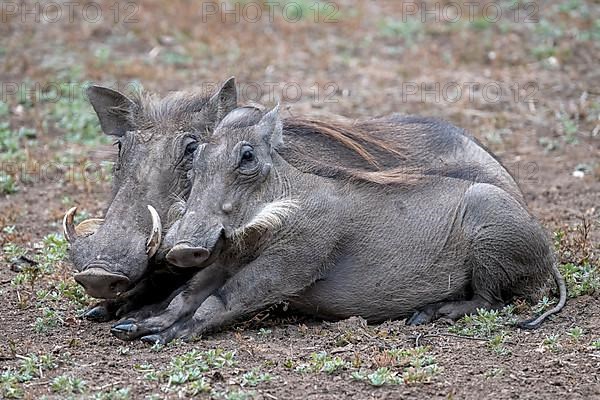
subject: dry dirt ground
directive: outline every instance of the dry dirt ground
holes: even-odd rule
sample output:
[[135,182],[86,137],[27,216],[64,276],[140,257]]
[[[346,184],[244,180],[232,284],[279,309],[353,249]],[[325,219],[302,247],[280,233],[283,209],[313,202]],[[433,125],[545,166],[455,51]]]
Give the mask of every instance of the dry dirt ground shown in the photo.
[[[600,398],[600,290],[598,277],[600,169],[600,3],[582,0],[532,2],[500,1],[476,7],[447,2],[281,0],[270,6],[259,2],[146,1],[94,3],[3,2],[0,11],[0,152],[0,328],[0,398],[81,398],[120,399],[193,397],[286,399],[391,398],[505,399],[510,398]],[[470,131],[498,155],[518,179],[532,211],[555,237],[563,271],[569,279],[570,299],[564,311],[533,333],[512,328],[513,313],[525,317],[533,308],[521,302],[499,314],[483,314],[451,326],[441,322],[420,328],[406,327],[402,320],[367,327],[360,319],[329,323],[292,315],[264,313],[225,332],[191,343],[176,343],[163,348],[119,341],[109,333],[109,323],[95,324],[78,317],[90,302],[73,281],[59,222],[65,209],[76,203],[86,215],[101,215],[110,190],[110,161],[114,156],[80,90],[86,80],[122,88],[133,83],[158,92],[213,85],[232,75],[237,77],[243,98],[270,104],[280,98],[291,113],[362,118],[396,112],[442,117]]]

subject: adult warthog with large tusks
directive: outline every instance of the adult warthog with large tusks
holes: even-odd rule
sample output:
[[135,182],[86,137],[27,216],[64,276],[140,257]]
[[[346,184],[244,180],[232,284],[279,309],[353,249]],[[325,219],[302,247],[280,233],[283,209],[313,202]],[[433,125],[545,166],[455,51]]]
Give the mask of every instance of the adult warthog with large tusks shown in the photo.
[[566,294],[564,282],[557,269],[551,245],[544,231],[519,200],[499,186],[461,178],[469,164],[447,165],[447,175],[439,168],[435,174],[417,172],[400,168],[378,171],[344,168],[335,163],[311,170],[297,167],[312,163],[311,157],[300,151],[286,148],[283,124],[276,109],[263,116],[235,110],[222,121],[209,141],[198,148],[193,161],[193,186],[182,217],[172,225],[167,235],[171,249],[165,258],[179,267],[202,268],[161,313],[140,321],[127,320],[115,325],[112,330],[119,338],[166,342],[176,337],[189,338],[220,327],[276,303],[287,301],[295,309],[328,319],[344,318],[359,315],[373,322],[413,315],[408,322],[412,324],[426,323],[441,317],[455,319],[480,309],[497,309],[516,296],[536,296],[552,275],[560,289],[560,303],[542,316],[521,325],[532,329],[564,305]]
[[[168,248],[158,251],[162,233],[172,223],[177,210],[188,195],[190,184],[187,174],[191,166],[191,158],[196,147],[205,140],[218,122],[238,105],[234,81],[230,79],[212,96],[190,93],[176,93],[161,99],[154,96],[137,96],[133,99],[107,88],[91,87],[88,91],[89,98],[98,115],[104,133],[113,136],[119,149],[119,157],[114,169],[113,196],[104,219],[86,220],[74,228],[73,221],[75,209],[69,210],[64,219],[65,235],[71,243],[71,257],[78,272],[76,278],[91,296],[102,298],[116,298],[90,310],[86,316],[98,320],[105,320],[126,314],[131,309],[160,300],[173,292],[192,272],[185,270],[177,274],[162,268],[165,263],[156,261],[156,253],[165,254]],[[372,172],[400,166],[425,170],[430,174],[454,175],[471,181],[488,183],[501,187],[522,203],[522,195],[517,185],[505,168],[468,134],[450,124],[432,119],[395,115],[350,124],[339,122],[333,123],[297,118],[284,119],[284,134],[290,162],[303,171],[326,174],[330,164],[338,165],[336,170],[357,168]],[[237,113],[263,115],[257,107],[238,108]]]

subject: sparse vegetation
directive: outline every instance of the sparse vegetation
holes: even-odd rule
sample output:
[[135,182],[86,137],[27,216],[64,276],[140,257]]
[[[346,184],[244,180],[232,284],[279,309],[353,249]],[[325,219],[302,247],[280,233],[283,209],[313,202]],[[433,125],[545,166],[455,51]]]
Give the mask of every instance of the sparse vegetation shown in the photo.
[[105,135],[101,134],[99,126],[98,120],[87,100],[83,95],[85,83],[70,82],[60,85],[60,93],[53,92],[47,96],[59,99],[53,105],[51,114],[58,127],[66,132],[65,139],[68,141],[86,144],[90,145],[102,143],[106,144],[110,143],[110,139]]
[[577,342],[581,339],[584,334],[584,332],[582,328],[578,326],[575,326],[568,331],[567,334],[571,339]]
[[[492,22],[481,15],[483,3],[470,19],[465,5],[459,22],[435,21],[453,15],[448,2],[439,3],[439,13],[423,15],[422,6],[435,11],[433,2],[418,3],[415,13],[408,12],[409,2],[393,1],[381,2],[335,1],[340,10],[327,9],[329,1],[283,0],[274,5],[272,22],[265,2],[240,0],[238,5],[264,4],[262,19],[255,24],[244,20],[253,15],[212,14],[201,4],[176,0],[165,7],[155,0],[147,0],[135,10],[122,8],[130,3],[102,6],[102,20],[92,24],[77,17],[73,23],[36,23],[5,12],[0,41],[0,81],[4,84],[0,101],[0,286],[2,324],[0,346],[0,399],[88,399],[107,400],[183,398],[230,399],[308,397],[334,396],[334,391],[357,398],[432,398],[494,397],[512,384],[511,394],[517,396],[522,376],[541,371],[541,379],[527,381],[527,391],[539,397],[588,397],[597,389],[589,378],[600,355],[600,338],[596,332],[600,283],[599,211],[596,195],[600,190],[600,164],[595,156],[600,136],[600,106],[596,69],[600,62],[600,3],[578,0],[538,2],[500,1],[487,10],[502,7],[501,21]],[[149,89],[164,94],[175,89],[191,89],[218,82],[234,74],[240,86],[240,101],[255,100],[269,105],[278,98],[295,113],[339,114],[354,120],[395,112],[439,117],[465,128],[500,156],[521,185],[531,211],[547,229],[555,229],[559,267],[566,279],[570,299],[565,310],[533,332],[512,328],[513,315],[539,314],[557,304],[555,285],[531,309],[519,300],[511,311],[479,312],[448,327],[442,322],[422,327],[404,326],[402,320],[370,325],[318,322],[291,314],[263,324],[207,335],[199,342],[148,346],[119,342],[110,336],[107,323],[101,328],[80,317],[92,301],[72,278],[72,266],[66,259],[67,245],[59,232],[62,212],[74,205],[80,206],[75,222],[100,216],[110,194],[110,170],[115,151],[108,136],[100,133],[98,121],[84,94],[85,79],[127,92],[141,80]],[[499,102],[477,100],[483,84],[501,82],[503,94]],[[463,91],[457,103],[446,101],[443,90],[456,84]],[[535,182],[515,164],[518,160],[536,165]],[[285,93],[268,93],[271,82],[290,89]],[[234,9],[237,1],[215,2],[223,11]],[[523,83],[535,82],[540,91],[530,96]],[[301,98],[293,99],[295,84],[302,86]],[[436,98],[435,84],[440,84],[442,98]],[[411,85],[419,86],[418,94],[410,95]],[[322,90],[327,79],[335,90]],[[78,17],[82,5],[74,5],[73,12]],[[62,22],[68,19],[67,7],[63,7]],[[256,83],[263,93],[253,98]],[[52,18],[52,6],[41,17]]]
[[161,370],[157,370],[151,365],[142,365],[135,367],[138,371],[144,373],[144,379],[151,381],[158,381],[164,383],[163,390],[167,392],[175,388],[187,385],[183,390],[190,393],[210,391],[210,386],[204,374],[212,370],[236,366],[237,362],[235,358],[235,352],[225,350],[218,348],[202,352],[194,350],[173,358],[167,367]]
[[559,335],[550,335],[545,337],[540,346],[541,349],[545,350],[549,350],[553,352],[558,352],[561,346],[559,342]]
[[66,395],[73,394],[82,394],[86,389],[86,382],[79,378],[67,375],[60,375],[53,379],[50,386],[52,391],[55,393]]
[[16,355],[16,357],[19,361],[18,366],[14,369],[8,369],[3,371],[0,375],[0,393],[4,398],[13,399],[18,399],[24,397],[23,383],[29,382],[35,379],[43,378],[45,373],[58,367],[58,361],[50,354],[29,354],[24,356]]
[[261,373],[258,369],[254,369],[242,375],[242,380],[240,384],[242,386],[249,386],[253,387],[258,385],[262,383],[270,383],[273,377],[268,373]]
[[94,394],[93,399],[96,400],[127,400],[131,399],[131,389],[127,387],[125,388],[121,388],[109,390],[110,391],[105,391]]
[[500,310],[487,310],[479,309],[476,315],[469,315],[462,318],[449,328],[449,331],[457,334],[481,338],[492,338],[494,335],[502,333],[506,327],[514,325],[517,320],[514,314],[514,306],[510,305]]
[[300,372],[305,372],[318,373],[323,372],[328,374],[332,374],[348,368],[349,364],[340,357],[333,357],[325,352],[321,352],[317,353],[312,353],[308,362],[297,366],[296,370]]
[[368,383],[373,386],[425,383],[430,382],[433,377],[441,371],[441,368],[437,365],[435,357],[428,353],[429,347],[418,347],[411,349],[395,349],[389,350],[384,353],[382,358],[388,366],[380,367],[374,371],[370,372],[362,370],[356,371],[352,373],[352,379]]

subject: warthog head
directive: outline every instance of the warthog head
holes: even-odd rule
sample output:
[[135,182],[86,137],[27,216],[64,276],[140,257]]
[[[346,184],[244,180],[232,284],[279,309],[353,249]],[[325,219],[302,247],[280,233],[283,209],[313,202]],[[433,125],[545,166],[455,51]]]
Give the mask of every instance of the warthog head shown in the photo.
[[119,293],[132,288],[145,273],[151,260],[161,245],[163,229],[169,226],[169,210],[189,194],[190,182],[187,175],[191,167],[194,151],[221,118],[237,106],[235,83],[232,77],[212,96],[189,93],[174,93],[161,99],[151,96],[137,96],[131,99],[118,92],[104,87],[92,86],[87,91],[88,98],[97,114],[104,133],[113,137],[119,153],[113,172],[113,186],[112,199],[103,219],[85,220],[75,227],[73,223],[76,208],[69,209],[64,218],[63,225],[65,236],[70,243],[72,261],[77,271],[74,279],[83,286],[89,295],[99,298],[114,298]]
[[[285,198],[285,193],[270,193],[270,180],[278,179],[272,168],[275,149],[282,143],[282,125],[278,107],[263,116],[255,114],[247,116],[234,111],[221,122],[209,141],[198,148],[193,163],[193,183],[185,213],[170,229],[168,235],[173,238],[174,245],[167,255],[167,261],[182,267],[200,267],[210,264],[224,249],[235,248],[232,244],[237,245],[249,243],[254,247],[282,224],[283,219],[290,213],[297,211],[297,205],[293,200]],[[249,124],[248,117],[256,119],[254,124]]]

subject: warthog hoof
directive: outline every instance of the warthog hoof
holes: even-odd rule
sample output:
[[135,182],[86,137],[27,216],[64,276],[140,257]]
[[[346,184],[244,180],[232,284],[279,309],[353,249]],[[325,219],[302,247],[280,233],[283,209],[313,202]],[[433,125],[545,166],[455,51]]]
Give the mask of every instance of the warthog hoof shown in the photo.
[[111,329],[111,333],[118,338],[122,340],[128,341],[136,339],[138,335],[136,335],[138,330],[137,326],[134,321],[130,320],[125,320],[113,325]]
[[97,305],[86,311],[83,315],[85,319],[95,322],[105,322],[110,321],[113,317],[107,308],[103,305]]
[[150,335],[144,336],[140,339],[142,342],[154,345],[158,344],[160,345],[164,345],[167,343],[166,340],[162,336],[157,334],[152,334],[154,335]]
[[416,311],[410,318],[406,320],[406,325],[414,326],[426,324],[432,321],[432,315],[428,314],[427,312],[421,311]]

